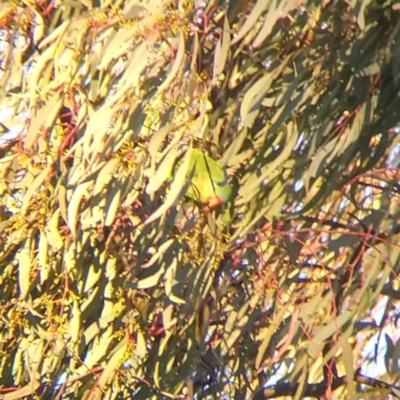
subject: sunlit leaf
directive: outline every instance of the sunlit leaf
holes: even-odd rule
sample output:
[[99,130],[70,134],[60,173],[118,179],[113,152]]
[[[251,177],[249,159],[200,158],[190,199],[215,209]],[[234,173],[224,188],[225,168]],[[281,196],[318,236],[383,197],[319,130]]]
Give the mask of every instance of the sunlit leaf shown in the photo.
[[26,296],[30,290],[31,282],[31,271],[33,260],[33,238],[30,234],[25,240],[21,249],[16,256],[16,261],[17,259],[19,267],[18,270],[18,282],[19,286],[20,294],[22,298]]

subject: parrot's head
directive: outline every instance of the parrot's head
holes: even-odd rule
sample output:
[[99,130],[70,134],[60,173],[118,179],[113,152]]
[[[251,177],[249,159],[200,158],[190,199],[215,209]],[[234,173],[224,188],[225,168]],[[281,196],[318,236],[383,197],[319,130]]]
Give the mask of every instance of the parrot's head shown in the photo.
[[219,196],[215,195],[216,196],[209,197],[207,200],[207,205],[209,208],[213,208],[224,203],[225,201],[221,198]]
[[213,208],[224,203],[228,201],[232,194],[232,190],[228,182],[228,176],[224,171],[224,177],[222,180],[212,179],[212,191],[213,191],[212,195],[207,198],[207,205],[209,208]]

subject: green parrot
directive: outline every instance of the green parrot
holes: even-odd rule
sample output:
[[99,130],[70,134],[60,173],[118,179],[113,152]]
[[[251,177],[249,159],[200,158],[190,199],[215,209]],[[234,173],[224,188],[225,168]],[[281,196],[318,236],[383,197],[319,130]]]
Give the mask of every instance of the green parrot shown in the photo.
[[188,150],[189,164],[189,173],[193,171],[191,185],[187,191],[186,196],[201,203],[206,205],[211,208],[221,204],[229,200],[232,194],[232,189],[228,181],[228,176],[225,169],[213,159],[201,151],[192,148]]

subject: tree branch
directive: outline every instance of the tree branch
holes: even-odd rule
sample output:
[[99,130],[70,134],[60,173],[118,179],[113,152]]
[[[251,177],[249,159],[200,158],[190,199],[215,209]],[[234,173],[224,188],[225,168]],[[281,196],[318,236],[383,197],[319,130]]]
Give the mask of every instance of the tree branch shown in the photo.
[[[296,392],[298,385],[288,382],[267,387],[254,394],[253,400],[261,400],[274,398],[282,396],[293,396]],[[400,387],[386,383],[386,382],[357,373],[354,378],[354,381],[361,384],[379,389],[383,389],[390,390],[394,398],[400,398],[399,394],[400,392]],[[305,389],[303,395],[305,397],[320,397],[324,395],[327,389],[327,382],[323,381],[322,382],[313,384],[308,384]],[[340,377],[333,377],[332,381],[330,382],[332,391],[348,383],[347,376],[342,376]]]

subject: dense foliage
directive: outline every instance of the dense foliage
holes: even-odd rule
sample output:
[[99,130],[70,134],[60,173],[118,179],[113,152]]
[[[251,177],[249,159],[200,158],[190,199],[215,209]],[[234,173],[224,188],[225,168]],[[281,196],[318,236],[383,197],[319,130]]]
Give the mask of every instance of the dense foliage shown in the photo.
[[[29,0],[0,2],[1,49],[0,92],[1,125],[0,170],[0,399],[30,399],[269,398],[283,396],[299,399],[307,396],[348,399],[400,397],[400,340],[396,327],[400,313],[400,205],[399,166],[400,78],[400,9],[390,1],[351,0],[206,0],[92,0],[72,1]],[[170,171],[192,146],[228,168],[233,195],[227,203],[211,208],[185,196],[189,183],[179,171],[172,180]]]

